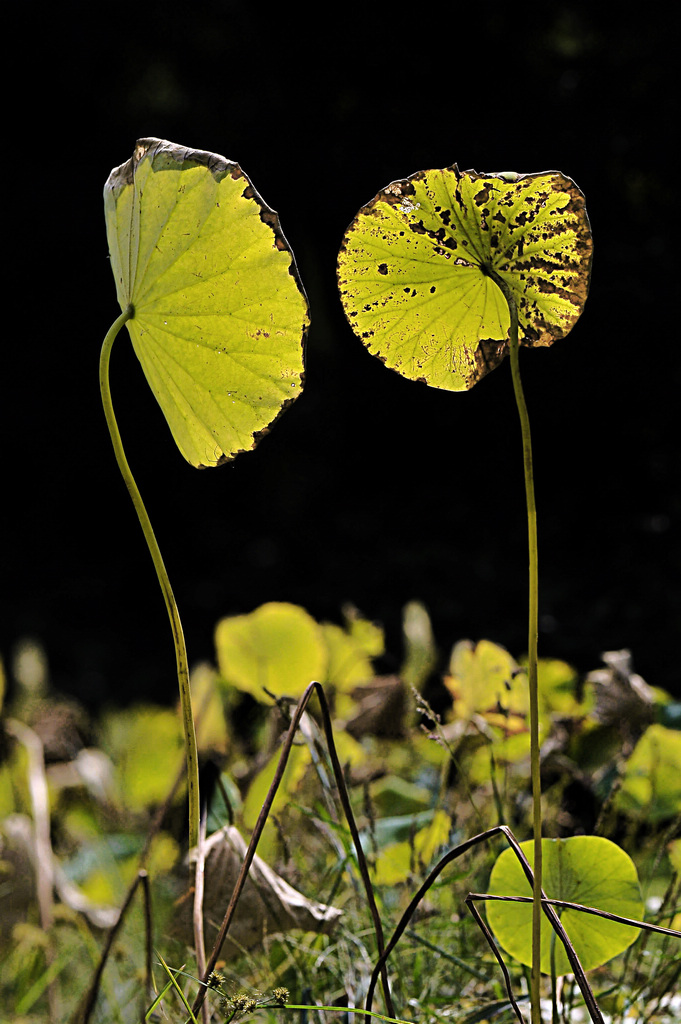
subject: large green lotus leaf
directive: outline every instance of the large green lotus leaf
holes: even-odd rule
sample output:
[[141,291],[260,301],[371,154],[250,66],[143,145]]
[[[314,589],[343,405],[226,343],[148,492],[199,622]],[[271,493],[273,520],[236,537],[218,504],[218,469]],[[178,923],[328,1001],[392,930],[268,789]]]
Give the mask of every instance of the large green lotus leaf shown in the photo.
[[131,159],[111,172],[104,189],[105,213],[111,261],[121,308],[134,307],[134,317],[127,324],[136,353],[183,456],[196,467],[213,466],[255,446],[259,436],[301,389],[303,377],[303,345],[308,322],[307,303],[291,253],[274,212],[268,208],[238,165],[216,154],[192,150],[155,138],[138,141]]
[[261,606],[249,614],[225,618],[216,625],[215,638],[219,672],[224,682],[249,693],[259,700],[265,699],[265,689],[277,696],[300,697],[311,681],[324,679],[327,667],[328,653],[322,632],[316,621],[301,607],[286,603],[271,602]]
[[[543,888],[548,898],[576,903],[639,920],[644,912],[635,864],[624,851],[605,838],[592,836],[577,836],[565,839],[542,839],[543,873]],[[557,910],[584,970],[594,969],[621,953],[638,937],[639,929],[575,910]],[[500,945],[517,960],[526,965],[532,964],[532,903],[506,903],[489,901],[486,910],[489,924]],[[507,848],[501,853],[492,870],[488,888],[490,894],[531,897],[531,887],[514,852]],[[553,928],[542,914],[542,948],[541,971],[551,973],[551,948]],[[572,973],[562,942],[556,938],[555,953],[557,975]],[[534,862],[533,840],[519,844],[531,866]]]
[[581,313],[588,292],[592,249],[591,233],[582,193],[570,179],[556,171],[534,174],[460,172],[456,165],[446,169],[421,171],[404,180],[394,181],[361,209],[347,231],[338,257],[338,278],[342,304],[351,325],[372,353],[406,377],[449,390],[467,390],[507,354],[510,316],[505,297],[488,272],[496,272],[512,291],[518,308],[520,344],[545,347],[569,332]]

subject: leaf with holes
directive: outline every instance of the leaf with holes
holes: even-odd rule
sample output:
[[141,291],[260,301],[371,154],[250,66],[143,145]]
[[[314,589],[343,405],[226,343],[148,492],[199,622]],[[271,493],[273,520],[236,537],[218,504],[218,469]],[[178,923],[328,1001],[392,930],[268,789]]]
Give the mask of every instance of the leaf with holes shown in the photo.
[[[542,839],[543,888],[548,898],[579,904],[637,920],[641,919],[643,912],[639,883],[635,865],[626,853],[609,840],[594,836],[576,836],[565,839]],[[594,969],[621,953],[638,937],[639,929],[576,910],[555,908],[585,971]],[[501,946],[518,961],[527,965],[532,964],[532,903],[488,902],[486,910],[489,925]],[[514,852],[507,848],[497,859],[490,877],[488,893],[510,897],[532,897],[532,889]],[[554,930],[546,918],[542,915],[542,972],[550,974]],[[572,971],[561,941],[555,938],[556,975],[564,975]],[[534,863],[533,840],[519,844],[530,864]]]
[[186,148],[151,138],[138,141],[131,159],[111,172],[104,189],[105,211],[109,249],[121,309],[134,308],[134,316],[127,324],[136,353],[182,454],[194,467],[214,466],[255,445],[259,437],[301,389],[303,378],[303,348],[308,322],[307,301],[277,216],[263,201],[238,165],[216,154]]
[[456,165],[442,170],[425,170],[390,184],[361,209],[347,231],[338,257],[338,280],[342,303],[350,324],[371,352],[405,377],[447,390],[467,390],[507,355],[510,317],[507,301],[489,272],[499,275],[512,292],[518,307],[520,344],[545,347],[569,332],[580,316],[589,288],[592,250],[591,232],[582,193],[570,179],[556,171],[534,174],[460,172]]

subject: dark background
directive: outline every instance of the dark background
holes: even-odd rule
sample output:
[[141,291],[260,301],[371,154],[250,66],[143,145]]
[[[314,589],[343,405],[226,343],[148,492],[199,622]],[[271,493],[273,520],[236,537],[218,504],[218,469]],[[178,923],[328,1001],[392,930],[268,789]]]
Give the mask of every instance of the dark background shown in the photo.
[[118,475],[100,405],[96,373],[102,337],[118,313],[106,245],[101,190],[110,169],[130,157],[136,138],[153,135],[236,159],[280,216],[311,301],[306,390],[256,450],[215,471],[196,472],[179,455],[123,332],[113,353],[113,396],[129,460],[149,508],[183,616],[191,661],[213,657],[212,627],[221,615],[246,612],[266,600],[297,601],[318,617],[339,621],[345,601],[386,626],[391,668],[399,664],[401,608],[409,599],[420,598],[430,611],[444,660],[456,639],[490,637],[520,655],[526,646],[526,533],[520,437],[507,363],[466,394],[448,394],[400,379],[367,353],[344,320],[335,286],[335,257],[345,229],[360,206],[390,181],[428,167],[564,171],[584,191],[596,240],[592,288],[585,313],[570,337],[546,351],[523,354],[521,366],[532,421],[540,536],[541,654],[568,658],[583,672],[596,667],[600,650],[628,646],[647,682],[680,692],[677,649],[681,615],[678,447],[680,364],[675,159],[678,111],[676,35],[650,3],[631,12],[605,4],[367,4],[311,8],[196,0],[191,4],[92,5],[25,28],[13,45],[19,64],[3,164],[12,172],[5,202],[13,273],[6,280],[1,414],[4,461],[0,651],[8,665],[19,638],[33,635],[45,645],[55,687],[89,702],[176,698],[174,659],[163,602],[134,512]]

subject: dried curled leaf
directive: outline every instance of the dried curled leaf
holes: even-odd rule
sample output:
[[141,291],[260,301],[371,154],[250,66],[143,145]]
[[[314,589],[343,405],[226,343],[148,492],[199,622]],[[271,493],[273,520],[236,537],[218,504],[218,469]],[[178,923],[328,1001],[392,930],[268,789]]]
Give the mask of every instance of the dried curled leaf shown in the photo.
[[[310,900],[291,886],[256,855],[253,862],[223,949],[226,956],[241,949],[251,949],[261,944],[266,936],[296,929],[328,935],[342,913],[339,909]],[[207,943],[214,942],[246,852],[247,845],[237,829],[227,825],[211,836],[205,843],[205,873],[204,928]],[[180,937],[190,945],[193,941],[191,913],[193,893],[189,893],[180,902],[176,928]],[[196,851],[189,855],[195,859]]]

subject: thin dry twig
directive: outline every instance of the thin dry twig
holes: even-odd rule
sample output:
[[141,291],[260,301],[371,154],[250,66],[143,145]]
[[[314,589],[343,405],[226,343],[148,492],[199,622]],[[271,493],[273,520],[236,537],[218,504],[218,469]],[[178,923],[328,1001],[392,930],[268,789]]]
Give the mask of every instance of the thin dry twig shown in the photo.
[[[652,923],[629,918],[618,915],[588,906],[550,898],[542,898],[542,904],[567,909],[575,910],[601,917],[608,920],[653,932],[681,938],[681,931],[652,924]],[[511,897],[493,894],[469,893],[467,900],[532,903],[532,897],[515,896]]]
[[[145,869],[140,869],[129,889],[116,922],[108,932],[99,962],[89,988],[79,1008],[77,1008],[73,1017],[74,1024],[88,1024],[95,1005],[104,969],[116,937],[124,921],[138,887],[142,883],[146,886],[147,873]],[[147,955],[147,962],[150,977],[151,968],[149,955]]]

